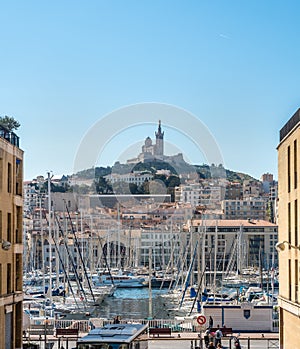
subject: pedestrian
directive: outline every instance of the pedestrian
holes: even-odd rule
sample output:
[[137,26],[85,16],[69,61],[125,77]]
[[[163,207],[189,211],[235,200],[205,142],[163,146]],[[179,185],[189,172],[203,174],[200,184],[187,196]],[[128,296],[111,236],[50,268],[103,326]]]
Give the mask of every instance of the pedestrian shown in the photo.
[[238,338],[236,338],[234,343],[235,349],[241,349],[241,347],[240,342]]
[[215,344],[214,346],[213,342],[210,342],[208,348],[209,349],[216,349]]
[[220,331],[219,324],[217,330],[215,333],[215,345],[218,346],[216,345],[221,344],[221,339],[223,335],[221,329]]
[[115,317],[113,323],[115,324],[119,324],[120,322],[120,316],[119,315]]
[[219,349],[222,349],[223,348],[221,343],[218,343],[217,347],[215,348]]
[[209,320],[209,327],[212,328],[213,326],[213,319],[210,315]]
[[206,348],[207,348],[209,344],[209,340],[210,330],[211,329],[207,328],[204,334],[204,341]]

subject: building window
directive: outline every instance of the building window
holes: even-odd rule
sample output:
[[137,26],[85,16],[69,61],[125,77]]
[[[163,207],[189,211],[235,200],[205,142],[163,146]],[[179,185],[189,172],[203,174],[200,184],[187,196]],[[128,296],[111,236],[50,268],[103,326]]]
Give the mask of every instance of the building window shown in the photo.
[[7,213],[7,240],[10,242],[12,242],[11,230],[12,226],[11,225],[12,222],[11,215],[12,217],[11,213]]
[[0,211],[0,238],[1,242],[3,238],[2,227],[2,211]]
[[2,191],[2,187],[3,175],[3,160],[4,159],[0,158],[0,191]]
[[294,213],[294,217],[295,233],[295,244],[297,247],[298,243],[298,209],[297,200],[295,200]]
[[16,206],[17,223],[16,232],[16,243],[22,243],[22,207],[20,206]]
[[298,259],[295,259],[295,302],[298,303],[299,301],[299,281],[298,264]]
[[290,178],[291,180],[290,175],[290,146],[288,146],[287,151],[287,178],[288,184],[287,182],[288,188],[288,192],[290,192]]
[[12,290],[11,285],[12,279],[11,275],[12,277],[11,273],[12,269],[11,271],[11,263],[8,263],[7,266],[7,288],[6,293],[9,294],[10,294]]
[[291,205],[292,204],[288,203],[288,242],[291,243]]
[[10,163],[8,163],[7,172],[7,192],[10,193],[11,193],[12,183],[12,167]]
[[291,275],[291,259],[289,259],[288,262],[288,284],[289,286],[288,299],[291,300],[292,294],[292,290]]
[[16,195],[18,195],[22,196],[22,179],[23,175],[22,170],[22,160],[17,158],[16,161]]
[[16,254],[16,290],[18,291],[22,291],[22,254]]
[[294,140],[294,187],[296,190],[297,186],[297,140]]

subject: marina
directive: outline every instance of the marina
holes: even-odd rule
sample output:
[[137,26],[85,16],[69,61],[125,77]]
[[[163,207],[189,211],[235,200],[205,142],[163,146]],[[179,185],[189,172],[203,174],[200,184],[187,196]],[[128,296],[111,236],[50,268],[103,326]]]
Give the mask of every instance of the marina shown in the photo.
[[[25,248],[25,260],[23,281],[24,303],[23,331],[30,340],[33,335],[48,336],[75,335],[79,338],[91,330],[107,326],[106,331],[114,328],[109,325],[129,325],[133,322],[149,326],[148,336],[174,335],[178,338],[187,332],[201,337],[207,326],[216,331],[219,326],[228,335],[245,332],[278,333],[278,310],[277,303],[278,275],[274,250],[276,226],[268,221],[240,220],[186,219],[186,211],[182,211],[177,223],[172,223],[173,205],[162,205],[166,219],[165,223],[150,222],[146,215],[141,219],[125,215],[125,209],[118,203],[112,210],[97,207],[99,195],[87,196],[79,210],[71,210],[71,200],[68,206],[65,200],[59,199],[60,213],[51,207],[51,179],[49,174],[47,181],[48,193],[48,211],[40,205],[32,213],[37,230],[31,230]],[[136,204],[133,211],[141,213],[151,208],[155,198],[147,198],[145,202]],[[82,349],[103,346],[90,342],[85,344],[83,339]],[[105,342],[104,349],[113,348],[114,344]],[[158,217],[158,211],[154,210],[152,219]],[[121,200],[132,200],[125,196]],[[166,220],[169,213],[172,220]],[[107,217],[113,213],[114,219]]]

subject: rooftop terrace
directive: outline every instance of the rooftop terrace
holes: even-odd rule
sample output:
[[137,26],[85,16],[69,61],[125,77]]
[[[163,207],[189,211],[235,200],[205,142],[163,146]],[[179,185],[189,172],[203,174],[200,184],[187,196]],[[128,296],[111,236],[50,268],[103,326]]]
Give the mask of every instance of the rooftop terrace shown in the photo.
[[10,131],[6,128],[0,125],[0,137],[6,140],[13,145],[19,147],[19,138],[14,132]]
[[287,122],[281,129],[280,132],[280,142],[289,134],[300,121],[300,109],[298,109],[295,113]]

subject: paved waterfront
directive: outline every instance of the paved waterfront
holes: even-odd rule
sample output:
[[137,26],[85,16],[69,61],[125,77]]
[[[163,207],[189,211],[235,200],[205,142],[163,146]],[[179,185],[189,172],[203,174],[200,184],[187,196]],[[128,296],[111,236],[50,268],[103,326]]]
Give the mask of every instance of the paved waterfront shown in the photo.
[[[149,349],[195,349],[196,346],[201,347],[200,340],[196,333],[180,333],[180,339],[177,333],[173,333],[172,338],[166,337],[158,339],[149,338]],[[279,333],[267,333],[262,335],[261,333],[243,333],[240,337],[240,341],[243,349],[275,349],[279,348],[278,341]],[[72,349],[76,347],[76,342],[71,340],[67,342],[65,340],[59,344],[65,349]],[[47,348],[60,349],[56,338],[51,338],[47,339],[55,345],[51,346],[49,343]],[[222,341],[224,348],[230,348],[230,337],[224,337]],[[33,342],[40,345],[40,349],[44,349],[45,347],[44,343],[37,340]],[[234,348],[232,340],[232,344],[231,348]]]

